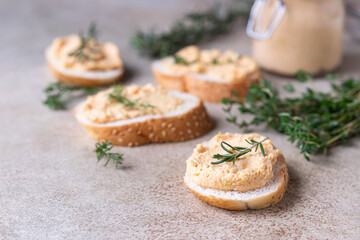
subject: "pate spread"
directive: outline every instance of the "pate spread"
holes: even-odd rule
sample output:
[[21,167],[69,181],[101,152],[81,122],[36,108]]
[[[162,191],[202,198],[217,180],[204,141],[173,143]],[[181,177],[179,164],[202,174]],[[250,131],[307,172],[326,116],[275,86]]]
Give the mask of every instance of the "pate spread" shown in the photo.
[[[253,55],[261,67],[267,70],[286,75],[294,75],[300,68],[312,74],[317,74],[323,71],[330,71],[337,67],[341,63],[342,57],[344,15],[344,1],[340,0],[282,0],[286,6],[286,14],[269,40],[253,40]],[[274,7],[278,5],[278,1],[270,0],[263,9],[264,14],[263,18],[263,26],[268,26],[273,18]],[[259,16],[255,21],[261,21]]]
[[[108,96],[115,90],[112,88],[100,92],[93,96],[89,96],[85,103],[83,110],[82,110],[85,117],[92,122],[100,123],[104,123],[133,118],[146,115],[163,115],[178,108],[184,101],[183,99],[173,96],[160,86],[156,87],[152,84],[148,84],[143,87],[141,87],[134,84],[127,87],[123,88],[122,95],[126,98],[137,103],[133,106],[127,106],[117,101],[117,99],[111,98]],[[152,107],[144,107],[140,104],[147,105]]]
[[84,53],[86,54],[87,58],[83,58],[80,62],[74,54],[79,47],[81,46],[82,42],[81,37],[77,35],[71,35],[63,38],[56,38],[50,47],[50,49],[53,58],[59,61],[63,67],[68,68],[75,68],[82,71],[103,71],[115,69],[122,68],[123,64],[120,55],[119,50],[115,44],[108,42],[99,42],[93,39],[89,41],[84,49]]
[[[182,49],[175,54],[175,61],[166,63],[165,67],[171,72],[179,74],[194,73],[199,73],[227,80],[228,81],[237,81],[258,70],[258,67],[255,61],[249,57],[245,56],[240,56],[236,51],[229,50],[222,52],[217,49],[201,50],[196,46],[189,46]],[[176,58],[182,59],[180,61],[176,62]]]
[[191,156],[187,161],[187,166],[186,171],[189,181],[202,187],[215,188],[213,189],[224,190],[247,191],[263,187],[273,177],[273,173],[272,169],[281,153],[272,145],[270,140],[267,140],[262,143],[265,151],[265,158],[259,150],[255,152],[255,149],[239,158],[234,162],[227,162],[216,165],[211,164],[211,162],[218,161],[212,157],[216,154],[227,154],[221,147],[221,142],[224,141],[233,146],[240,147],[247,147],[251,146],[244,139],[259,141],[263,140],[265,137],[255,133],[249,134],[227,134],[219,134],[211,139],[210,141],[202,144],[198,144],[194,150]]

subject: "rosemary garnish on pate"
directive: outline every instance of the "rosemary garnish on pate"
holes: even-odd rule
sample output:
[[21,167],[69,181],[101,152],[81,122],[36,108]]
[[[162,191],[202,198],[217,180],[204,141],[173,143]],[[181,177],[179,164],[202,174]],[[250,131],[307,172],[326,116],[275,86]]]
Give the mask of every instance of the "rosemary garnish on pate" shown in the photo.
[[246,148],[247,147],[236,147],[232,146],[228,143],[223,141],[221,143],[221,147],[229,154],[216,154],[212,157],[219,160],[220,161],[212,162],[210,163],[212,164],[221,164],[221,163],[233,161],[233,164],[235,164],[235,160],[248,153],[251,152],[254,147],[255,147],[255,152],[260,148],[261,151],[263,156],[265,157],[265,151],[263,145],[261,144],[269,138],[267,137],[262,140],[258,142],[253,139],[247,140],[246,138],[245,140],[250,146]]
[[122,164],[123,158],[123,154],[117,153],[111,153],[109,152],[113,147],[112,143],[106,140],[106,141],[98,143],[95,144],[95,151],[97,159],[97,163],[105,157],[107,159],[105,164],[103,165],[106,167],[110,160],[113,160],[117,169],[118,165]]
[[139,101],[138,99],[134,101],[129,99],[125,97],[123,93],[124,90],[125,89],[120,86],[114,86],[113,89],[112,93],[108,94],[109,98],[114,99],[119,103],[124,105],[127,107],[134,107],[151,108],[155,108],[155,106],[151,105],[148,103],[142,104],[144,103],[139,103]]
[[45,101],[43,101],[43,104],[54,110],[61,110],[66,109],[66,101],[69,96],[71,92],[81,91],[85,94],[91,94],[95,93],[99,90],[98,88],[90,87],[69,86],[61,82],[54,82],[56,83],[52,83],[43,91],[45,92],[47,97]]
[[76,61],[81,62],[85,60],[89,61],[93,60],[91,56],[87,53],[87,51],[93,53],[99,53],[100,51],[99,44],[97,40],[97,38],[98,32],[96,28],[96,24],[93,22],[91,22],[86,35],[84,35],[81,31],[79,35],[81,39],[81,43],[79,47],[76,50],[69,54],[69,56],[74,56]]

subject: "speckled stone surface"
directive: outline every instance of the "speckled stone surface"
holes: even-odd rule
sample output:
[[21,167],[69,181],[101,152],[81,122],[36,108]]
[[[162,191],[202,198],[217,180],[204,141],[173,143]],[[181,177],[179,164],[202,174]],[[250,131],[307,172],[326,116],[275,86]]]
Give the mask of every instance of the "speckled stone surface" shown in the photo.
[[[225,121],[219,104],[207,104],[208,111],[216,123],[216,128],[208,134],[200,138],[182,143],[156,144],[134,148],[115,147],[114,151],[125,153],[125,161],[121,169],[116,170],[112,164],[105,168],[97,163],[93,151],[94,143],[76,121],[70,110],[53,112],[40,104],[44,97],[42,91],[48,83],[55,80],[45,66],[43,51],[53,38],[75,32],[86,27],[91,20],[96,20],[101,30],[101,39],[110,40],[119,45],[128,70],[124,84],[154,82],[149,66],[150,60],[139,56],[129,46],[129,37],[137,29],[156,25],[160,29],[166,28],[170,22],[189,10],[207,8],[213,1],[138,1],[94,1],[90,4],[85,1],[31,1],[1,0],[0,5],[0,117],[0,239],[360,239],[360,172],[360,138],[355,138],[348,147],[339,147],[333,150],[330,156],[315,157],[310,163],[300,155],[298,149],[288,142],[286,137],[271,130],[261,127],[255,130],[270,137],[275,145],[280,148],[288,162],[290,179],[287,191],[279,204],[263,210],[234,212],[214,208],[198,200],[185,186],[182,179],[185,169],[185,161],[197,143],[209,139],[219,131],[239,132],[236,128]],[[237,30],[232,34],[215,40],[203,46],[212,46],[224,49],[233,48],[241,52],[250,53],[250,42],[243,30],[244,25],[240,23]],[[360,77],[360,45],[345,34],[345,58],[340,73]],[[266,74],[279,88],[292,80]],[[312,86],[318,89],[329,89],[327,80],[317,80]],[[84,98],[72,99],[69,109]],[[303,85],[295,83],[300,90],[304,89]]]

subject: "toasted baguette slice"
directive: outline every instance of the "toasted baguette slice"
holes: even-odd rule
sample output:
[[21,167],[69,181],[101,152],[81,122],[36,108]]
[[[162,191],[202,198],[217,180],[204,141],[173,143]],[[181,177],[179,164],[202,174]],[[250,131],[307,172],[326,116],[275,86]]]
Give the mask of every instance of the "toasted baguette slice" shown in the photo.
[[186,92],[187,90],[185,82],[185,78],[186,74],[184,73],[173,73],[168,70],[164,65],[165,64],[174,61],[173,57],[168,57],[163,59],[154,61],[151,66],[154,75],[158,83],[165,88],[171,90],[175,90],[183,92]]
[[177,97],[185,100],[177,109],[162,115],[147,115],[129,119],[106,123],[95,123],[90,121],[81,113],[85,103],[81,103],[74,108],[74,114],[77,119],[88,132],[93,139],[100,141],[109,140],[113,145],[128,146],[137,146],[150,143],[173,142],[183,141],[195,138],[205,134],[213,128],[213,124],[204,107],[200,99],[192,95],[175,91],[169,91],[169,93]]
[[184,178],[184,182],[189,189],[201,200],[213,206],[229,210],[235,210],[258,209],[265,208],[278,202],[282,199],[284,193],[288,182],[288,172],[285,159],[282,155],[280,155],[273,167],[273,177],[264,187],[257,189],[243,192],[235,191],[226,191],[203,187],[188,181],[187,175]]
[[116,69],[103,71],[81,71],[76,69],[70,68],[66,68],[61,65],[59,60],[55,59],[52,55],[49,47],[45,52],[46,60],[48,66],[53,73],[60,81],[70,85],[79,86],[84,86],[93,87],[107,85],[111,84],[115,82],[120,79],[124,72],[123,68]]
[[262,76],[262,72],[258,70],[248,75],[246,78],[230,82],[223,79],[203,74],[197,74],[193,73],[189,74],[179,74],[170,72],[164,67],[164,63],[173,61],[172,56],[161,60],[154,61],[152,65],[152,70],[158,83],[166,89],[175,90],[189,93],[198,96],[201,100],[211,102],[220,102],[222,98],[231,97],[231,92],[234,91],[238,92],[240,98],[244,98],[246,95],[249,87],[252,83],[256,83]]

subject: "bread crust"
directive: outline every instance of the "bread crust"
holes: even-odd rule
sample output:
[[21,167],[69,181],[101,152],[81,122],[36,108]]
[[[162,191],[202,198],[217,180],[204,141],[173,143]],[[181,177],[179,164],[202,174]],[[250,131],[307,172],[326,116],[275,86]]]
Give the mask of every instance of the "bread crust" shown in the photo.
[[[154,118],[147,119],[141,122],[130,123],[118,126],[99,126],[89,125],[81,122],[82,126],[86,129],[91,137],[97,141],[103,141],[108,140],[114,145],[133,147],[150,143],[175,142],[183,141],[195,138],[205,134],[213,128],[213,123],[211,119],[208,115],[201,101],[199,101],[195,107],[188,111],[180,115],[170,117]],[[76,108],[80,106],[78,105],[74,110],[74,114],[77,114]]]
[[184,181],[185,185],[201,200],[213,206],[229,210],[236,210],[257,209],[261,209],[275,204],[279,202],[282,198],[285,192],[288,182],[288,170],[286,165],[286,161],[282,154],[280,155],[277,160],[282,162],[283,164],[279,170],[279,174],[282,180],[275,191],[266,195],[252,199],[248,201],[236,200],[218,198],[214,196],[206,196],[199,193],[195,191],[189,187],[186,181]]
[[240,98],[245,98],[248,91],[249,86],[253,83],[257,83],[262,76],[262,72],[258,70],[249,75],[245,78],[238,81],[234,82],[207,81],[199,78],[191,74],[177,75],[172,75],[159,71],[155,68],[153,68],[153,73],[158,83],[162,86],[167,89],[175,90],[189,93],[194,95],[200,98],[201,100],[211,102],[220,102],[222,98],[231,97],[231,92],[234,91],[238,92]]
[[258,71],[252,74],[246,78],[236,82],[225,82],[205,81],[201,79],[194,77],[190,74],[185,76],[185,84],[187,92],[197,96],[204,101],[213,102],[220,102],[224,98],[228,98],[232,96],[232,91],[236,91],[239,95],[240,98],[245,98],[248,91],[249,87],[252,83],[256,83],[262,76],[262,72]]
[[47,64],[52,73],[62,82],[71,85],[76,86],[93,87],[97,87],[107,85],[109,85],[115,82],[121,78],[123,74],[123,70],[118,76],[106,79],[92,79],[81,77],[64,74],[56,70],[48,60]]
[[178,91],[185,92],[187,91],[185,85],[185,75],[171,75],[165,74],[159,71],[157,71],[153,69],[153,74],[154,74],[157,81],[160,85],[166,89],[170,90],[174,90]]

